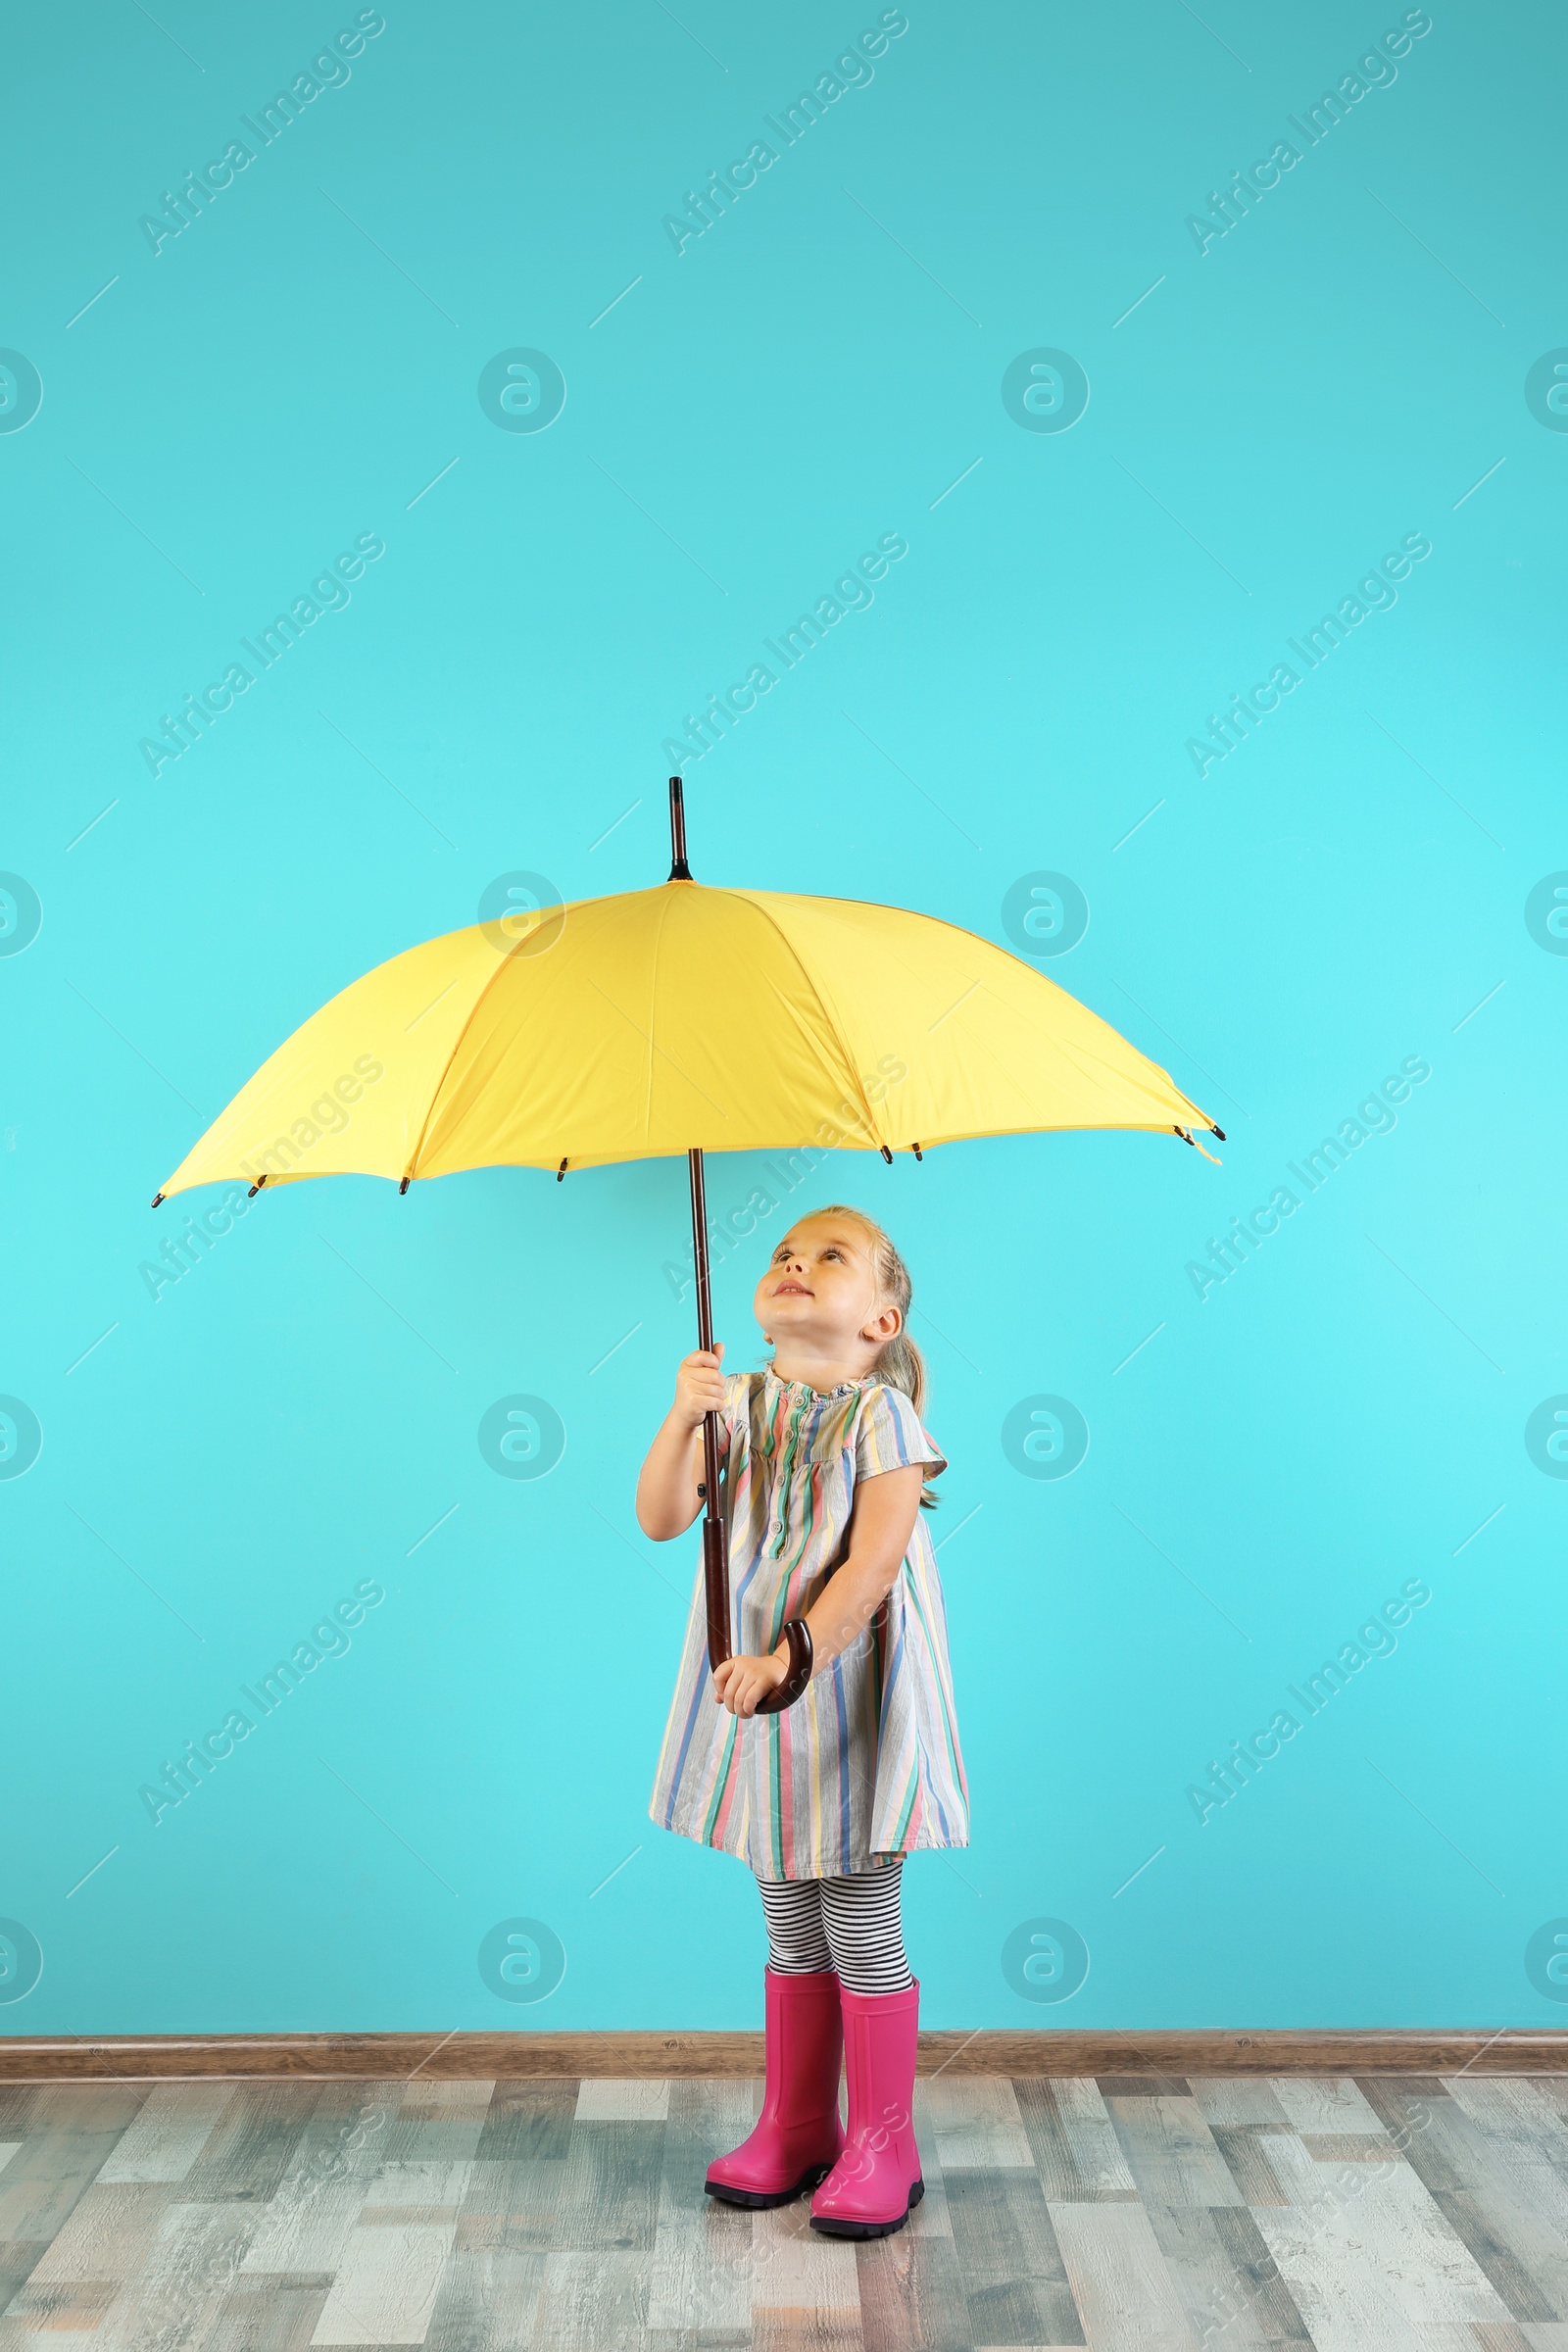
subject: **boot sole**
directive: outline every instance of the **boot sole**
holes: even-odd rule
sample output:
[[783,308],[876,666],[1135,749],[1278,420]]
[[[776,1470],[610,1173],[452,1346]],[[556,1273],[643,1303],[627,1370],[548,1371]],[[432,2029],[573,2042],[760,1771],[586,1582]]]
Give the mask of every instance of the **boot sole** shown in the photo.
[[833,2169],[830,2164],[809,2167],[792,2188],[774,2192],[759,2192],[710,2180],[705,2181],[706,2193],[726,2203],[752,2210],[770,2210],[792,2202],[808,2190],[814,2191]]
[[924,2186],[922,2178],[912,2185],[905,2213],[892,2220],[884,2222],[862,2222],[812,2215],[808,2227],[819,2232],[852,2239],[871,2239],[893,2233],[904,2227],[913,2209],[923,2198]]

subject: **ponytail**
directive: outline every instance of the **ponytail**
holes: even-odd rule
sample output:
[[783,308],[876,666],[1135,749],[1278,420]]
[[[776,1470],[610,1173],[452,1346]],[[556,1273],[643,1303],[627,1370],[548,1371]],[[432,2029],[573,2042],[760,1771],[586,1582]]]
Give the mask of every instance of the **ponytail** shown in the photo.
[[926,1389],[926,1370],[922,1351],[906,1331],[901,1330],[883,1348],[876,1360],[875,1371],[885,1385],[900,1390],[910,1398],[917,1415],[922,1415]]

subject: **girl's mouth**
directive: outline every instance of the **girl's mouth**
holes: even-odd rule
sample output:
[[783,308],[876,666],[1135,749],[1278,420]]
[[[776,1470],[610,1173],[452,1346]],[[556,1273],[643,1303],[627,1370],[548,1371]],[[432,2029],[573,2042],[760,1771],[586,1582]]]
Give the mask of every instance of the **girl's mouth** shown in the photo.
[[777,1284],[773,1296],[777,1298],[787,1295],[814,1296],[811,1292],[800,1283],[790,1280]]

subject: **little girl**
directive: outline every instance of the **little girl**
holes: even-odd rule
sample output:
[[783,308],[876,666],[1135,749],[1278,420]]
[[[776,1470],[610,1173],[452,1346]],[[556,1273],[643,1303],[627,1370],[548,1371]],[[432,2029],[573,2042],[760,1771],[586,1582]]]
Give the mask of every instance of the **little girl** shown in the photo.
[[[648,1810],[663,1828],[747,1859],[758,1878],[767,1927],[764,2095],[760,2122],[743,2144],[709,2168],[709,2193],[742,2207],[777,2207],[812,2187],[811,2228],[846,2237],[877,2237],[899,2229],[923,2192],[911,2116],[919,1988],[906,1962],[900,1909],[902,1859],[909,1850],[968,1843],[968,1795],[954,1708],[943,1595],[921,1504],[933,1502],[922,1482],[947,1466],[921,1425],[924,1362],[906,1331],[911,1280],[887,1233],[857,1209],[835,1205],[808,1216],[779,1243],[755,1294],[755,1312],[775,1356],[760,1374],[722,1374],[722,1347],[683,1359],[673,1404],[643,1464],[636,1501],[640,1527],[658,1542],[683,1534],[703,1507],[702,1417],[717,1409],[739,1653],[710,1673],[704,1574],[697,1573],[681,1665]],[[756,1714],[758,1701],[786,1678],[790,1655],[784,1624],[803,1617],[811,1642],[812,1680],[787,1711]],[[848,2132],[837,2107],[841,2058],[848,2082]]]

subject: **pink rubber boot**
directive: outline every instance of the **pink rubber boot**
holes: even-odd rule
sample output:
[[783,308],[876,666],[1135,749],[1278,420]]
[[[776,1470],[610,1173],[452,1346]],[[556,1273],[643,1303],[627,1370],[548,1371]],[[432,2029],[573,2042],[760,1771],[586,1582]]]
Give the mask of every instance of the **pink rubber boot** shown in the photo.
[[799,1974],[781,1974],[765,1968],[765,2090],[760,2119],[745,2142],[708,2168],[707,2192],[726,2202],[750,2208],[772,2208],[790,2201],[829,2174],[846,2145],[837,2108],[843,2040],[839,1979],[833,1970]]
[[917,1980],[905,1992],[867,1996],[841,1989],[848,2097],[848,2145],[828,2178],[811,2197],[810,2228],[821,2232],[853,2238],[873,2238],[900,2230],[924,2193],[912,2118],[912,2095],[915,2072],[919,1987]]

